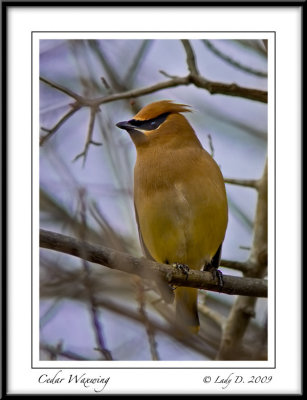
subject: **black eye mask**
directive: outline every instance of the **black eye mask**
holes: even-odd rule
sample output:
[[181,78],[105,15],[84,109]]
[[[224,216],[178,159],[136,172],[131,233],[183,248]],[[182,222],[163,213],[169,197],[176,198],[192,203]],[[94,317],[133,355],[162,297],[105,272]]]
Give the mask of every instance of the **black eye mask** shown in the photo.
[[133,119],[128,121],[128,123],[136,127],[136,128],[140,128],[142,130],[154,130],[158,128],[166,119],[167,117],[170,113],[164,113],[155,118],[148,120],[140,121],[142,120],[135,120]]

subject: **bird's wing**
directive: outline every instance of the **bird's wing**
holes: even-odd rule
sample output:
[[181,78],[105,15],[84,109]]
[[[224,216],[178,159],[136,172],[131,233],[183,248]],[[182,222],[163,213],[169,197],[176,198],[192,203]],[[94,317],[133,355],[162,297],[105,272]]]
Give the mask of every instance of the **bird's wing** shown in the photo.
[[[155,279],[158,289],[163,299],[166,303],[172,303],[174,300],[174,293],[172,288],[163,280],[157,274],[157,276],[153,278]],[[154,259],[147,248],[144,242],[140,228],[138,215],[136,207],[134,202],[135,213],[138,230],[139,236],[140,241],[142,249],[146,257],[147,258],[151,260],[155,261]]]
[[218,249],[216,253],[213,257],[210,264],[217,269],[219,268],[221,258],[222,242]]
[[140,228],[139,220],[137,210],[134,202],[135,215],[136,217],[137,226],[138,228],[139,238],[141,245],[143,251],[146,257],[147,258],[152,260],[155,261],[154,259],[147,248],[144,242]]

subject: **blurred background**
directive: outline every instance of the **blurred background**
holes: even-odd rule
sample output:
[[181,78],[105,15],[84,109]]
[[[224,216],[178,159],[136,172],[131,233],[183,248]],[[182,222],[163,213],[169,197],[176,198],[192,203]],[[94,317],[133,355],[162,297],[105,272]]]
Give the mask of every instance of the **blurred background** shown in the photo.
[[[90,118],[90,108],[82,108],[66,118],[74,99],[41,81],[40,88],[40,124],[41,128],[40,167],[40,224],[42,228],[80,238],[137,256],[142,256],[135,220],[133,202],[133,170],[136,154],[129,135],[115,126],[117,122],[132,118],[141,107],[154,101],[168,99],[193,106],[193,112],[186,115],[203,145],[215,158],[225,178],[258,179],[262,175],[267,153],[267,105],[256,101],[222,95],[213,95],[192,85],[165,89],[145,96],[102,104],[94,122],[92,143],[86,147]],[[199,291],[201,329],[197,340],[183,342],[172,334],[171,325],[173,306],[164,304],[150,284],[135,277],[53,251],[40,249],[40,359],[81,360],[213,360],[220,344],[222,322],[228,316],[236,296]],[[165,74],[183,76],[188,74],[185,51],[180,40],[40,40],[40,76],[88,98],[94,98],[149,86],[168,79]],[[267,91],[267,56],[261,40],[191,40],[199,71],[206,79]],[[229,222],[223,247],[222,259],[244,262],[248,257],[252,241],[257,192],[252,188],[226,184],[229,206]],[[255,315],[246,332],[246,342],[266,341],[266,299],[258,299]],[[239,271],[221,268],[225,274],[242,276]]]

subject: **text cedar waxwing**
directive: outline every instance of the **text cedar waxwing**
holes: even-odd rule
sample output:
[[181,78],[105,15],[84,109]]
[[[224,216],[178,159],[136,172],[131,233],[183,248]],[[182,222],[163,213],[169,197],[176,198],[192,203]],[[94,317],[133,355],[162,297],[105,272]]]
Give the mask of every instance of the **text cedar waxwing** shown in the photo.
[[[133,141],[137,151],[137,158],[134,171],[134,198],[136,215],[141,241],[146,255],[161,263],[183,265],[199,270],[203,267],[213,271],[219,267],[221,248],[227,226],[228,212],[226,193],[223,177],[217,164],[202,146],[190,124],[181,112],[190,112],[189,106],[166,100],[152,103],[141,109],[131,120],[118,123],[118,127],[127,131]],[[197,289],[181,287],[175,289],[176,309],[176,322],[191,332],[197,333],[200,325],[197,310]]]

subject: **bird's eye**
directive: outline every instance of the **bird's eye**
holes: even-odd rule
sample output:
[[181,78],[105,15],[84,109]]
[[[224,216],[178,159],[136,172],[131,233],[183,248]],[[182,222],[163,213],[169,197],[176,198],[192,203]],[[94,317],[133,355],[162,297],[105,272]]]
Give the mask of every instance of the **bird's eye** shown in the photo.
[[149,120],[137,120],[133,119],[127,122],[131,123],[130,124],[140,128],[143,130],[154,130],[160,126],[166,119],[169,114],[170,113],[164,113],[159,116]]

